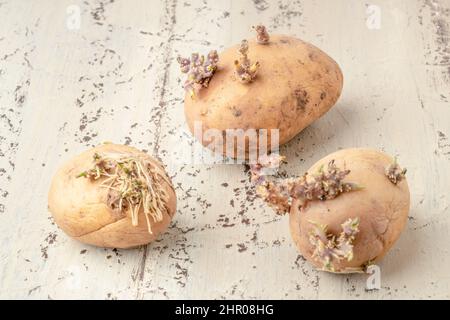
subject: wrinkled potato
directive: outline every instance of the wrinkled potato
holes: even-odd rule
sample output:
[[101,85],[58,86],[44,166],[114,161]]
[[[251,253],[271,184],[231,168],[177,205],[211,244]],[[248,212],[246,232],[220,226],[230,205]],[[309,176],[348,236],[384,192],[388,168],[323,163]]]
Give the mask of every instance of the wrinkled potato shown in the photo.
[[[227,142],[226,129],[256,130],[267,129],[269,133],[262,138],[267,140],[268,150],[278,146],[271,142],[271,130],[279,129],[279,145],[289,141],[301,131],[328,111],[338,101],[343,85],[343,75],[337,63],[325,53],[313,45],[292,37],[280,35],[271,35],[267,44],[260,44],[256,41],[248,41],[248,58],[259,65],[255,78],[248,83],[243,83],[237,78],[235,65],[239,55],[239,44],[220,53],[216,71],[205,88],[201,89],[193,98],[188,92],[185,98],[185,115],[190,130],[202,144],[216,150],[220,145],[215,142],[217,134],[204,134],[210,129],[216,129],[222,138],[224,155]],[[248,143],[249,138],[244,135],[246,150],[242,150],[242,145],[234,140],[235,132],[228,136],[229,140],[233,139],[233,154],[225,154],[236,158],[244,154],[247,159],[250,152],[258,151],[260,143],[264,141],[259,139],[254,145]],[[200,125],[202,135],[196,135],[194,129],[196,123]]]
[[[410,205],[410,195],[407,182],[404,176],[405,171],[400,170],[394,159],[379,151],[368,149],[346,149],[331,154],[320,160],[310,168],[309,173],[316,172],[333,160],[338,168],[349,170],[344,180],[356,185],[358,190],[348,192],[344,192],[332,199],[326,200],[315,200],[303,202],[297,199],[293,202],[290,212],[290,229],[293,240],[303,256],[315,266],[329,271],[346,273],[363,270],[366,266],[382,258],[398,239],[406,224]],[[351,255],[337,259],[333,256],[327,263],[326,254],[326,245],[322,254],[316,251],[321,244],[319,242],[325,243],[334,235],[337,244],[343,233],[343,224],[351,221],[358,221],[354,235],[354,239],[346,244],[353,246]],[[321,226],[326,226],[324,231],[328,236],[328,240],[322,241],[319,236],[314,236]],[[334,251],[341,250],[337,247]]]
[[176,210],[176,196],[170,180],[160,163],[145,153],[129,146],[110,144],[104,144],[89,150],[67,161],[57,172],[53,178],[48,197],[49,209],[57,225],[72,238],[88,244],[104,247],[123,248],[130,248],[149,243],[156,239],[158,235],[166,230]]
[[383,257],[399,237],[406,224],[410,202],[410,194],[405,176],[406,170],[400,168],[396,160],[381,152],[370,149],[346,149],[331,154],[320,160],[310,168],[304,176],[282,179],[269,179],[266,170],[277,168],[284,158],[274,154],[261,158],[259,163],[250,166],[251,178],[257,187],[255,192],[280,214],[289,213],[291,235],[297,247],[303,256],[316,267],[325,271],[347,273],[364,271],[366,267]]

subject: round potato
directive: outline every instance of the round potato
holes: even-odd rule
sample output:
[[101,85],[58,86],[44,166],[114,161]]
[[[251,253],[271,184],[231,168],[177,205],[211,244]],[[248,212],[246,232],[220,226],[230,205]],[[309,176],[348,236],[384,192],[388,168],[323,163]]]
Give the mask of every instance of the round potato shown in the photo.
[[400,169],[393,158],[379,151],[368,149],[346,149],[331,154],[320,160],[307,171],[311,174],[323,170],[331,163],[344,177],[342,185],[350,186],[348,192],[334,194],[330,199],[294,200],[290,210],[290,230],[294,241],[303,256],[317,267],[327,271],[344,273],[362,271],[364,267],[382,258],[399,237],[406,224],[410,203],[410,195],[407,182],[404,176],[405,170]]
[[166,230],[176,210],[176,196],[170,180],[160,163],[145,153],[129,146],[110,144],[103,144],[80,154],[65,163],[57,172],[52,181],[48,197],[49,209],[57,225],[66,233],[75,239],[88,244],[104,247],[123,248],[130,248],[152,242],[162,232]]
[[[193,97],[188,93],[185,98],[185,115],[190,130],[202,144],[233,158],[240,158],[243,154],[247,159],[249,155],[265,146],[269,150],[287,142],[330,109],[339,98],[343,85],[343,76],[338,64],[320,49],[304,41],[284,35],[271,35],[268,44],[260,44],[256,41],[248,41],[248,58],[259,65],[256,76],[250,83],[243,83],[237,78],[235,66],[239,57],[240,46],[236,45],[219,54],[217,70],[211,78],[206,87],[202,89]],[[276,136],[274,132],[278,132],[278,143],[275,143]]]

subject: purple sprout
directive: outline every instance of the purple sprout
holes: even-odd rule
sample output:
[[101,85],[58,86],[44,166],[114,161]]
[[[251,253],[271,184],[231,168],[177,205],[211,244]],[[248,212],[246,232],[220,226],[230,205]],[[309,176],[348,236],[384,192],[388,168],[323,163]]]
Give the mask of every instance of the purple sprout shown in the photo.
[[397,184],[402,180],[404,179],[407,171],[407,169],[402,169],[398,164],[396,159],[394,162],[385,169],[385,174],[392,183],[396,185]]
[[293,196],[297,198],[303,198],[307,200],[327,200],[334,199],[342,193],[352,191],[358,190],[361,188],[354,183],[344,182],[343,180],[350,172],[350,170],[340,170],[336,165],[334,160],[332,160],[328,163],[326,171],[322,166],[317,173],[309,177],[305,175],[298,180],[293,191]]
[[270,37],[265,26],[261,24],[258,25],[253,27],[255,30],[257,34],[256,39],[257,37],[257,43],[260,44],[268,44],[270,39]]
[[210,81],[212,77],[217,69],[217,65],[219,60],[218,54],[216,50],[211,50],[205,58],[203,55],[199,55],[198,53],[193,53],[190,58],[186,58],[178,57],[177,60],[180,65],[181,72],[187,74],[187,78],[184,84],[184,88],[190,95],[193,98],[198,94],[199,89],[208,87]]
[[334,160],[329,162],[325,170],[322,166],[317,173],[311,175],[307,173],[300,177],[284,179],[280,181],[270,181],[266,178],[267,174],[267,169],[277,168],[285,158],[275,154],[265,158],[260,158],[258,163],[251,166],[250,169],[252,182],[257,186],[257,194],[265,200],[272,207],[276,210],[277,214],[283,214],[290,211],[290,206],[294,200],[299,200],[302,206],[308,201],[319,200],[328,200],[333,199],[345,192],[360,190],[362,188],[354,183],[342,181],[350,172],[350,170],[340,170],[336,165]]
[[249,48],[247,40],[242,40],[238,50],[239,54],[239,60],[235,60],[235,71],[238,78],[242,83],[248,83],[252,82],[255,78],[260,65],[258,61],[254,63],[251,63],[248,57],[248,50]]
[[338,237],[330,233],[327,233],[327,225],[319,224],[310,220],[313,227],[309,235],[309,240],[314,249],[312,257],[321,263],[324,270],[333,272],[335,271],[333,262],[338,262],[344,259],[350,262],[353,258],[353,242],[359,231],[359,217],[347,220],[341,224],[342,231]]

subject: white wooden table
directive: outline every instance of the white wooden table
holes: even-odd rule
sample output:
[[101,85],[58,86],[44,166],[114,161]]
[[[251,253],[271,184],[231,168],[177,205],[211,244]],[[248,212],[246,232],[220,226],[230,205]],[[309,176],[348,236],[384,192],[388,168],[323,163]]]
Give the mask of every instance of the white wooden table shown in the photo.
[[[450,197],[450,3],[446,0],[389,0],[201,1],[176,0],[158,1],[0,0],[0,298],[73,298],[120,299],[189,298],[374,298],[450,298],[449,207]],[[253,35],[250,27],[259,22],[265,23],[271,32],[295,35],[318,46],[331,55],[342,67],[345,80],[343,95],[331,111],[300,134],[282,150],[290,162],[284,169],[291,174],[300,174],[321,157],[340,148],[363,146],[378,148],[398,157],[401,164],[407,167],[412,200],[410,216],[407,227],[399,241],[381,264],[381,289],[366,291],[366,275],[333,275],[316,271],[299,256],[290,239],[287,217],[278,217],[256,197],[243,165],[184,164],[180,151],[192,142],[184,120],[181,79],[176,56],[215,48],[221,49]],[[51,176],[63,161],[103,141],[130,144],[157,156],[164,161],[176,187],[178,198],[178,212],[170,228],[156,243],[134,250],[109,250],[86,246],[68,238],[52,221],[47,210],[47,193]]]

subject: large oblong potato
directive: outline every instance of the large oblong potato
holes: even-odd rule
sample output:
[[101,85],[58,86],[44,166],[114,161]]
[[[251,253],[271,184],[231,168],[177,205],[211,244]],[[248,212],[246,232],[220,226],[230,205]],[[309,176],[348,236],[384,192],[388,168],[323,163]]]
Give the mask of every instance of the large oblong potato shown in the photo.
[[[80,154],[66,162],[57,172],[53,178],[48,197],[49,209],[57,225],[72,238],[88,244],[104,247],[121,248],[129,248],[134,247],[152,242],[162,232],[166,230],[176,210],[176,195],[168,177],[160,163],[145,153],[129,146],[112,144],[103,144]],[[105,178],[94,180],[79,176],[79,174],[92,168],[94,154],[133,157],[146,160],[158,174],[158,187],[153,186],[157,192],[163,191],[166,196],[165,208],[160,221],[149,220],[150,227],[147,223],[142,206],[137,215],[137,225],[133,227],[129,210],[114,210],[108,205],[109,189],[99,186]]]
[[332,259],[332,268],[326,271],[340,272],[344,273],[363,270],[365,266],[382,258],[399,237],[406,224],[410,205],[410,195],[406,178],[393,182],[386,176],[386,169],[396,161],[382,152],[370,149],[344,149],[331,154],[320,160],[310,168],[309,173],[317,172],[319,168],[327,165],[333,159],[337,167],[350,170],[344,181],[355,183],[363,189],[342,193],[331,200],[316,200],[308,201],[303,205],[296,199],[292,205],[290,212],[290,231],[296,245],[303,256],[314,265],[319,268],[324,268],[323,261],[313,255],[315,247],[311,241],[310,235],[314,230],[314,225],[326,225],[328,234],[334,235],[337,240],[342,231],[342,224],[351,219],[359,219],[358,231],[352,243],[353,247],[353,259]]
[[[213,138],[203,133],[209,129],[216,129],[224,135],[227,129],[268,129],[268,149],[278,147],[271,145],[270,134],[271,129],[279,129],[279,145],[283,144],[289,141],[301,131],[328,111],[336,102],[340,96],[343,85],[343,75],[337,63],[325,53],[316,47],[306,42],[289,36],[279,35],[271,35],[269,44],[259,44],[255,41],[248,41],[249,48],[248,55],[252,62],[258,61],[260,65],[256,78],[250,83],[242,83],[236,79],[234,61],[238,59],[238,44],[221,52],[218,67],[207,88],[202,88],[193,99],[188,92],[185,98],[185,114],[189,128],[194,135],[194,123],[200,123],[203,136],[195,136],[203,145],[214,148]],[[234,152],[242,152],[240,145],[236,145]],[[256,150],[250,146],[250,150],[245,150],[245,155]],[[240,153],[232,155],[226,155],[236,158]]]

